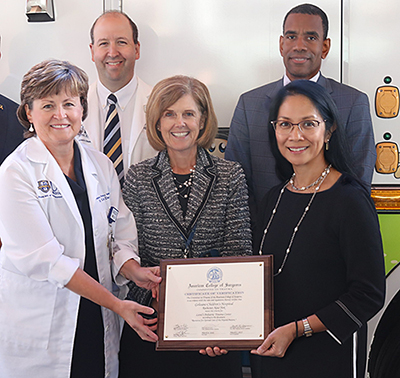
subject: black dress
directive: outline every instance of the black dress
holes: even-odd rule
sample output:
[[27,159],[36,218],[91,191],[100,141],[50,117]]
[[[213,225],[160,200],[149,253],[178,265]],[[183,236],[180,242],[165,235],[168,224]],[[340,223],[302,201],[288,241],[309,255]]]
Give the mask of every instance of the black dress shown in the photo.
[[[385,282],[381,238],[375,207],[365,190],[351,177],[342,175],[333,187],[317,194],[298,230],[286,263],[281,274],[274,278],[275,316],[275,328],[314,314],[324,323],[328,331],[315,334],[309,338],[301,337],[292,343],[283,358],[251,356],[252,377],[257,378],[313,377],[336,378],[364,377],[366,354],[366,323],[383,305]],[[293,231],[312,195],[290,192],[286,188],[264,242],[263,254],[274,254],[275,273],[281,265]],[[258,253],[261,237],[275,205],[282,185],[272,189],[265,198],[259,210],[258,228],[254,235],[255,253]]]
[[242,378],[240,352],[230,352],[225,356],[210,357],[202,355],[197,351],[155,351],[155,344],[150,342],[144,341],[125,323],[121,341],[120,362],[120,369],[119,378],[161,378],[159,377],[172,378]]
[[[104,355],[104,329],[101,311],[101,307],[93,302],[81,297],[74,343],[70,378],[103,378],[105,370]],[[66,176],[68,182],[73,193],[81,215],[85,231],[85,247],[86,253],[85,257],[84,270],[97,281],[99,281],[94,244],[92,226],[92,218],[83,174],[79,149],[74,143],[74,167],[76,178],[76,182]]]

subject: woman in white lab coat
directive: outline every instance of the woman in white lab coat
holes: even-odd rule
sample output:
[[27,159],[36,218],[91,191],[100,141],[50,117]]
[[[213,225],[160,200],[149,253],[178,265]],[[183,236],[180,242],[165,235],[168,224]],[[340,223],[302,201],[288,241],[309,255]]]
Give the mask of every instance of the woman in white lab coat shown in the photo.
[[144,322],[138,312],[151,314],[154,310],[131,301],[123,301],[117,298],[117,285],[123,286],[130,279],[142,286],[154,290],[160,280],[157,269],[140,267],[138,263],[136,226],[132,215],[123,203],[118,179],[111,161],[104,155],[79,143],[76,138],[87,112],[87,98],[88,82],[87,75],[79,68],[67,62],[49,60],[34,66],[23,78],[21,89],[21,104],[18,110],[18,117],[27,130],[28,139],[13,152],[0,167],[0,233],[3,244],[0,251],[0,377],[12,378],[17,377],[65,378],[72,377],[117,377],[120,328],[120,315],[145,340],[154,341],[158,338]]

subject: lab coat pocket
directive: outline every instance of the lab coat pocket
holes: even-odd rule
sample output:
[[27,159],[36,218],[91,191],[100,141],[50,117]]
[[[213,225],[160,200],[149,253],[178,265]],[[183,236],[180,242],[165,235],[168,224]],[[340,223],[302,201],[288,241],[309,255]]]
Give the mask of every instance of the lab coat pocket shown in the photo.
[[47,348],[48,346],[57,290],[55,286],[46,281],[35,281],[25,276],[8,271],[0,268],[0,340],[9,343],[39,348]]

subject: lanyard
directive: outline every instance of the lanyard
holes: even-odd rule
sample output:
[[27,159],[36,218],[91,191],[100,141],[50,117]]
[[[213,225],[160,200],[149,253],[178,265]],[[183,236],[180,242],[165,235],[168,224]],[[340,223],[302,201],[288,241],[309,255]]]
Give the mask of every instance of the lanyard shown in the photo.
[[189,233],[189,237],[187,239],[180,231],[180,234],[183,239],[185,243],[184,256],[184,258],[187,258],[190,250],[190,245],[193,239],[197,225],[197,222],[192,229],[190,235]]

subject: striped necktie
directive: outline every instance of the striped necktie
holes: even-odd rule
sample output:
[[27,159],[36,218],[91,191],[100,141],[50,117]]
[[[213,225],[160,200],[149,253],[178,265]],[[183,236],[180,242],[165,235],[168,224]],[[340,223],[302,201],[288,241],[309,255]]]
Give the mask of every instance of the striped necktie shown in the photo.
[[124,178],[124,174],[122,154],[121,136],[120,123],[119,118],[116,106],[117,100],[116,96],[113,94],[108,95],[108,101],[109,107],[106,118],[104,136],[104,145],[103,143],[104,152],[110,159],[113,163],[117,173],[121,186],[122,187],[123,182]]

